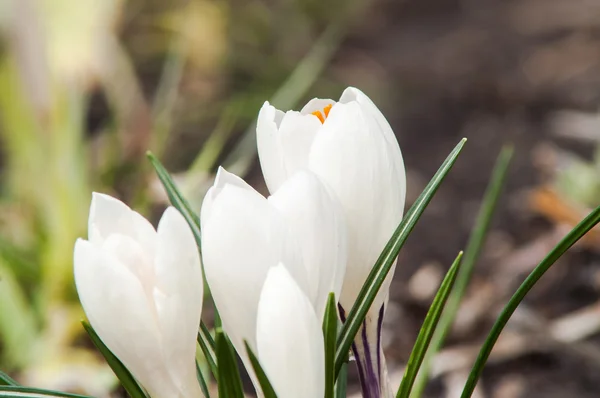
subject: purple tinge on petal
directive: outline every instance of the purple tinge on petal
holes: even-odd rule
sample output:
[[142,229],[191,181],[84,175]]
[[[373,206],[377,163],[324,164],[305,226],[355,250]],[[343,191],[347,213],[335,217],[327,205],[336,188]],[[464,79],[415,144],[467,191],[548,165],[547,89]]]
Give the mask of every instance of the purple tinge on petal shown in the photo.
[[[378,313],[375,326],[371,319],[366,319],[361,326],[359,334],[355,339],[352,345],[352,350],[355,356],[358,370],[362,393],[363,398],[381,398],[382,394],[381,377],[382,360],[384,360],[381,355],[381,332],[384,309],[383,305]],[[346,318],[344,309],[339,305],[341,321],[345,322]]]

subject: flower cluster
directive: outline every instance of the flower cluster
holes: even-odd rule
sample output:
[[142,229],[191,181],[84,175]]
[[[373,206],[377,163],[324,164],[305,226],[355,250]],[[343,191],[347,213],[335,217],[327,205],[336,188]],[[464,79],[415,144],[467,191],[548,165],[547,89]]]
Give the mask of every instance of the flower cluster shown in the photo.
[[[245,343],[253,350],[279,398],[323,397],[325,388],[324,345],[321,323],[329,294],[333,292],[338,301],[339,315],[343,322],[378,257],[402,218],[405,198],[405,172],[400,149],[389,123],[368,97],[356,88],[347,88],[338,101],[313,99],[299,112],[278,110],[266,102],[259,113],[257,127],[258,156],[270,195],[267,199],[240,178],[220,168],[203,202],[200,216],[203,271],[225,331],[260,392]],[[179,211],[168,207],[155,230],[147,220],[121,202],[106,195],[94,194],[90,211],[87,240],[77,240],[74,256],[75,280],[83,309],[101,340],[128,369],[153,398],[201,397],[195,366],[196,339],[202,309],[203,285],[200,255],[192,231]],[[374,301],[353,344],[364,397],[390,397],[381,343],[381,325],[388,297],[391,271]]]

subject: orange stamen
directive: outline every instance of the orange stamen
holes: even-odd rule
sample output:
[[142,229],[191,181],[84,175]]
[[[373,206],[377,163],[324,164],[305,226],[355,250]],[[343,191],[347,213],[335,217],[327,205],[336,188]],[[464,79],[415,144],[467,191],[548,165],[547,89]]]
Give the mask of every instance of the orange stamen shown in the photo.
[[315,111],[311,113],[311,114],[315,116],[319,119],[322,124],[324,123],[325,119],[322,114],[321,111]]
[[313,115],[317,117],[320,121],[323,124],[328,116],[332,107],[332,104],[329,104],[323,108],[323,112],[322,112],[318,110],[311,113]]

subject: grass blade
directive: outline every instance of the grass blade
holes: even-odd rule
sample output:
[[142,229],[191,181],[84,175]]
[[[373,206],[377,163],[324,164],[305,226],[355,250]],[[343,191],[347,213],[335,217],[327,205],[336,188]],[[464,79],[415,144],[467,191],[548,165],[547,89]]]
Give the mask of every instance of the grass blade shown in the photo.
[[325,398],[333,398],[335,391],[335,378],[334,365],[338,325],[337,301],[333,292],[329,293],[323,321],[324,346],[325,350]]
[[481,349],[470,373],[461,396],[461,398],[467,398],[471,397],[485,364],[500,334],[510,318],[527,293],[552,265],[574,244],[600,221],[600,206],[595,209],[562,239],[542,261],[534,269],[520,286],[504,308],[496,320]]
[[[198,216],[192,209],[190,205],[177,188],[169,173],[155,156],[151,152],[147,152],[147,156],[165,189],[171,203],[183,215],[191,229],[200,251],[201,243],[201,238],[200,221]],[[205,324],[201,321],[201,335],[199,335],[200,340],[205,340],[201,347],[206,347],[211,349],[205,352],[203,348],[203,352],[209,363],[215,364],[216,362],[214,358],[215,342],[209,332]],[[215,306],[215,316],[219,317]],[[215,374],[216,370],[211,367],[211,371]],[[202,266],[203,277],[205,281],[204,270]]]
[[420,398],[428,382],[432,359],[441,348],[450,330],[470,281],[474,267],[483,246],[500,195],[504,186],[514,148],[507,146],[502,149],[497,159],[476,220],[475,225],[470,235],[466,248],[463,261],[454,287],[430,344],[412,393],[411,398]]
[[199,345],[211,372],[216,381],[218,379],[218,370],[217,365],[213,356],[214,352],[214,348],[207,346],[207,341],[202,336],[200,331],[197,336],[197,341]]
[[165,189],[165,190],[172,205],[181,212],[191,228],[197,243],[198,247],[201,247],[201,242],[200,223],[199,218],[177,188],[169,173],[168,172],[161,163],[151,152],[147,152],[147,156]]
[[366,280],[353,306],[348,315],[338,339],[335,362],[335,371],[337,375],[346,358],[352,343],[382,283],[396,260],[399,252],[407,238],[437,190],[439,186],[452,167],[465,143],[467,138],[463,138],[448,156],[401,222],[388,242]]
[[85,321],[82,321],[82,325],[90,337],[93,343],[103,356],[131,398],[147,398],[147,395],[128,370],[121,362],[104,344],[89,323]]
[[0,371],[0,386],[19,386],[19,383],[17,382],[7,374],[4,372]]
[[229,340],[225,334],[220,328],[216,332],[216,349],[217,365],[219,369],[217,383],[218,381],[218,396],[225,398],[244,398],[242,384],[234,350]]
[[249,356],[250,361],[263,393],[263,398],[278,398],[271,384],[258,359],[246,341],[244,339],[244,344],[247,352]]
[[408,398],[419,370],[424,358],[445,305],[456,279],[463,253],[460,252],[447,273],[429,309],[415,343],[407,364],[403,378],[395,398]]
[[32,398],[49,397],[72,398],[92,398],[87,396],[77,394],[73,394],[56,391],[42,389],[32,388],[20,386],[0,386],[0,397],[15,398],[26,398],[30,397]]
[[199,364],[197,360],[195,361],[196,365],[196,368],[197,378],[204,397],[206,398],[210,398],[210,394],[208,388],[208,386],[201,369]]
[[337,380],[335,386],[335,398],[347,398],[347,366],[348,366],[347,362],[344,362],[338,375]]

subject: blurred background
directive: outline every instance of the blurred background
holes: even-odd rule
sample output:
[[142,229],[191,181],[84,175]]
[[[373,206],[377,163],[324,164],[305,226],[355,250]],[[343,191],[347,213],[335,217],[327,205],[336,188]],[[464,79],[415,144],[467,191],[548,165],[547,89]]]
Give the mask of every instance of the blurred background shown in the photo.
[[[359,87],[378,104],[396,131],[408,171],[408,204],[412,203],[460,137],[468,137],[467,146],[400,255],[383,335],[391,376],[396,386],[429,303],[447,267],[465,245],[497,153],[505,142],[516,146],[508,183],[473,280],[446,346],[432,364],[434,377],[425,395],[431,397],[457,397],[476,353],[494,318],[523,278],[577,221],[600,202],[600,1],[590,0],[127,0],[0,0],[0,368],[28,385],[107,396],[116,384],[110,371],[92,348],[79,323],[82,315],[72,281],[72,250],[75,239],[86,234],[87,213],[92,189],[115,195],[154,220],[164,207],[167,199],[144,154],[151,149],[175,175],[181,189],[197,209],[219,163],[245,177],[263,193],[267,193],[256,161],[253,122],[262,103],[267,99],[280,108],[299,108],[311,97],[337,98],[348,84]],[[592,233],[551,269],[516,313],[494,351],[477,393],[480,398],[597,397],[600,391],[600,234]],[[358,391],[353,373],[349,390]]]

